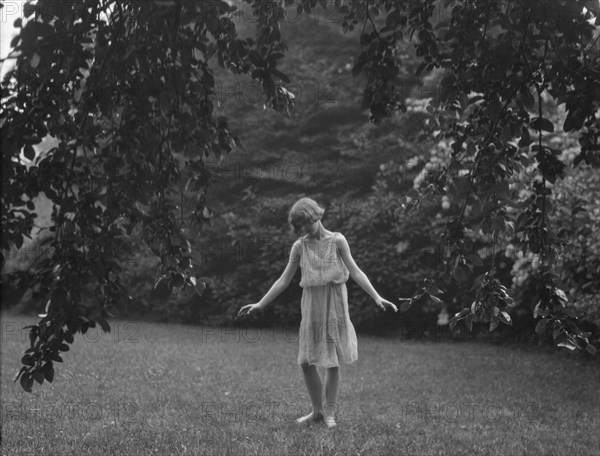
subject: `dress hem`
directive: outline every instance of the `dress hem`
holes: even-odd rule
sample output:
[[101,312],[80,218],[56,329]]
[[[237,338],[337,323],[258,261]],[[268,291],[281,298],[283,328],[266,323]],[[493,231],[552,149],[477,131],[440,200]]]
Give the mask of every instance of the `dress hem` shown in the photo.
[[307,364],[309,365],[313,365],[319,367],[326,368],[339,367],[342,365],[349,365],[354,363],[359,360],[358,359],[358,358],[351,361],[343,361],[337,365],[333,364],[334,365],[320,363],[318,362],[314,362],[314,363],[302,361],[303,362],[297,362],[297,365]]

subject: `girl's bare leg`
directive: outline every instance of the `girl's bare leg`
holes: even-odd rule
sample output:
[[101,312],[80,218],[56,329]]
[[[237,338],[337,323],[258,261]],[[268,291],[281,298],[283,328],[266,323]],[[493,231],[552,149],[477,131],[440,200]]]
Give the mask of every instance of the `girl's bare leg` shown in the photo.
[[325,394],[326,398],[327,410],[326,415],[329,416],[333,415],[336,411],[337,398],[338,394],[341,377],[340,368],[338,367],[327,368],[326,380],[325,385]]
[[315,365],[310,365],[306,363],[301,364],[305,382],[310,396],[313,407],[313,412],[306,416],[298,419],[297,422],[305,422],[312,419],[317,420],[323,416],[324,409],[323,411],[322,395],[323,389],[321,379],[318,373]]

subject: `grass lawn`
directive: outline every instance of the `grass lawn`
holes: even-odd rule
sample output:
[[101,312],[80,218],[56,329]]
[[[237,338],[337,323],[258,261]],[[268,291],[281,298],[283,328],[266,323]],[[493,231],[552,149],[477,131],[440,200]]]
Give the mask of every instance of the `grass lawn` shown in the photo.
[[600,454],[599,364],[534,349],[521,349],[477,343],[422,342],[359,336],[359,361],[343,368],[337,428],[332,431],[323,426],[297,427],[293,419],[310,411],[308,396],[297,360],[297,332],[293,329],[238,330],[119,321],[112,321],[112,334],[90,332],[76,337],[72,350],[63,354],[64,363],[56,363],[54,383],[34,384],[34,393],[26,393],[13,380],[28,342],[27,331],[20,329],[38,319],[3,314],[1,351],[2,455],[15,455],[267,455],[549,455],[582,456]]

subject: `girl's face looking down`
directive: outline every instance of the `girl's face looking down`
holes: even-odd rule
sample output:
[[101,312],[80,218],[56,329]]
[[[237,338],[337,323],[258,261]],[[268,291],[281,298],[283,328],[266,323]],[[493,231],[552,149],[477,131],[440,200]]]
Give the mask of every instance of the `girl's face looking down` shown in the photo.
[[318,228],[318,220],[310,223],[309,219],[301,222],[295,223],[294,224],[296,231],[299,235],[303,235],[307,234],[307,235],[311,236],[315,234]]

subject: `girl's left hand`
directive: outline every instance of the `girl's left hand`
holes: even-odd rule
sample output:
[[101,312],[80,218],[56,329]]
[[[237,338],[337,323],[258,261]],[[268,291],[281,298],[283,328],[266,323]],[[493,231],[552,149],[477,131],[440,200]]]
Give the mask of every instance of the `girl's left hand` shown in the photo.
[[398,309],[396,305],[389,301],[382,298],[376,298],[375,301],[378,306],[383,310],[385,311],[386,310],[386,306],[392,308],[396,313]]

